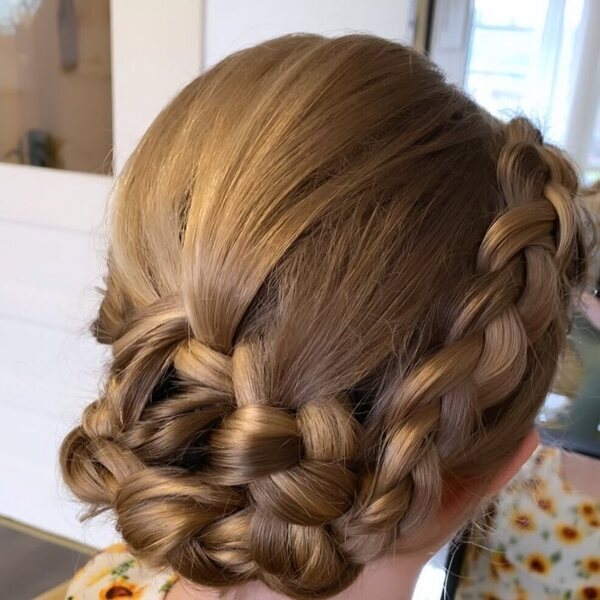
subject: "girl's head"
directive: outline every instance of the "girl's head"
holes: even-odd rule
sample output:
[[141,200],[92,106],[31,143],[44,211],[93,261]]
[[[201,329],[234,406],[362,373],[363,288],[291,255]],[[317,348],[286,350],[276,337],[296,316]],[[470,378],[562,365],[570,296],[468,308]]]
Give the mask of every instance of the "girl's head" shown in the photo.
[[119,530],[133,552],[151,564],[168,565],[195,583],[226,586],[255,578],[292,597],[327,596],[350,584],[366,564],[385,554],[409,552],[440,539],[440,511],[464,516],[527,435],[550,384],[565,337],[573,286],[582,280],[584,260],[580,221],[574,199],[578,180],[569,162],[524,118],[500,123],[446,81],[430,62],[399,44],[359,34],[335,39],[306,35],[280,38],[234,54],[188,85],[153,123],[119,179],[113,209],[113,226],[104,297],[94,329],[97,340],[113,346],[104,394],[85,410],[81,423],[62,444],[62,465],[67,484],[95,511],[114,509]]

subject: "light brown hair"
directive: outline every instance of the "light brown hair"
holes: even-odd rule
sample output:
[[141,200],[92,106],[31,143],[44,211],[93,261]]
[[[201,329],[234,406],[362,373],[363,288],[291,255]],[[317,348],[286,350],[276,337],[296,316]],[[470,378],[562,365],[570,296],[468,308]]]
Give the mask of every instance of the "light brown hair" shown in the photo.
[[423,533],[450,492],[464,482],[484,479],[503,463],[529,430],[550,384],[565,337],[573,287],[582,280],[585,260],[576,201],[577,177],[570,163],[524,118],[501,124],[450,84],[429,61],[397,43],[357,34],[333,39],[299,34],[280,38],[234,54],[188,85],[152,124],[117,183],[105,294],[94,330],[99,341],[113,346],[104,394],[85,410],[81,423],[65,440],[60,453],[65,480],[78,497],[91,505],[90,514],[113,508],[119,530],[133,553],[152,565],[169,565],[191,581],[223,587],[258,577],[273,589],[297,598],[332,595],[352,583],[365,564],[389,552],[407,552],[423,543]]

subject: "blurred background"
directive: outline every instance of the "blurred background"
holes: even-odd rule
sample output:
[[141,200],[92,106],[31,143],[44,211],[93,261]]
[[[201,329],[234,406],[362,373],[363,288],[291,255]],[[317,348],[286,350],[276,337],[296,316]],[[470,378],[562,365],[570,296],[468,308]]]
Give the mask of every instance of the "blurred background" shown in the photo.
[[[505,118],[522,112],[536,121],[548,139],[566,148],[578,165],[585,183],[592,187],[600,176],[600,0],[239,0],[0,0],[0,519],[0,553],[6,544],[47,557],[47,546],[27,547],[16,531],[81,553],[110,543],[117,537],[108,519],[82,526],[77,519],[79,508],[61,487],[56,462],[58,444],[86,404],[96,397],[104,350],[94,344],[87,330],[99,300],[94,288],[101,283],[105,245],[105,213],[114,177],[155,115],[182,86],[234,50],[289,32],[304,31],[336,36],[349,31],[367,32],[409,44],[430,55],[453,81],[494,114]],[[600,456],[599,406],[600,382],[599,301],[595,297],[597,267],[571,343],[569,367],[541,417],[544,435],[580,452]],[[61,580],[59,566],[47,578],[33,583],[38,592]],[[20,591],[5,598],[32,597],[33,593]],[[595,211],[598,205],[592,189],[587,200]],[[440,597],[421,588],[420,598]]]

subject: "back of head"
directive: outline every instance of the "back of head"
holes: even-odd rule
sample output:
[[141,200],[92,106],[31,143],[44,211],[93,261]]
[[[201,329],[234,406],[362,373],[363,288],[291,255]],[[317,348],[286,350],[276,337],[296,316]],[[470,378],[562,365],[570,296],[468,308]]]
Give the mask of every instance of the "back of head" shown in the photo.
[[293,597],[326,597],[350,585],[365,564],[391,551],[408,552],[425,542],[424,523],[430,522],[452,489],[492,473],[527,433],[550,384],[564,340],[572,288],[581,280],[584,260],[575,195],[578,181],[568,161],[524,118],[501,124],[448,83],[429,61],[398,44],[359,34],[333,39],[302,35],[280,38],[237,53],[188,85],[151,126],[117,183],[105,294],[94,331],[99,341],[112,345],[113,355],[102,396],[85,410],[81,423],[64,441],[61,457],[66,482],[93,512],[114,509],[121,534],[134,553],[151,564],[170,566],[195,583],[226,586],[254,579]]

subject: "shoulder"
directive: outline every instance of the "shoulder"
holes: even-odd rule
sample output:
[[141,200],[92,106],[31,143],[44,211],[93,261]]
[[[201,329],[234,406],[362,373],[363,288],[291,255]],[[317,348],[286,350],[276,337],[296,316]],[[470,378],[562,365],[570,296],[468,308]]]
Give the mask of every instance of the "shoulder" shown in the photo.
[[107,600],[111,598],[129,598],[137,600],[163,600],[166,594],[177,578],[174,573],[164,570],[160,571],[148,569],[129,553],[123,544],[116,544],[95,555],[89,562],[76,573],[69,585],[65,600]]

